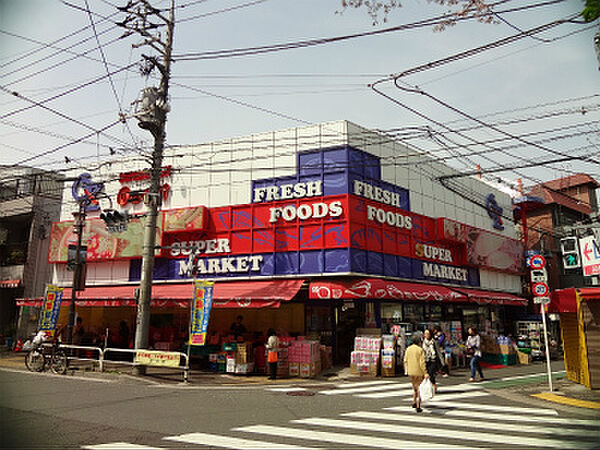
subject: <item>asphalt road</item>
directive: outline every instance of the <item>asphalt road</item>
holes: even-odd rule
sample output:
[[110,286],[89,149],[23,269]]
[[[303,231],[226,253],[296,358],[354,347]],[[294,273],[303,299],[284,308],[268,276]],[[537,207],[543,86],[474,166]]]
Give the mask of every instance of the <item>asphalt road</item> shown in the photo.
[[273,384],[245,386],[196,386],[148,384],[137,380],[105,380],[1,370],[0,375],[0,443],[2,448],[92,448],[96,449],[119,448],[398,448],[449,448],[456,446],[481,448],[600,448],[600,420],[579,418],[567,412],[536,404],[516,403],[509,399],[491,394],[480,384],[465,383],[463,376],[441,379],[440,392],[422,414],[416,414],[411,407],[410,389],[405,378],[330,383],[298,384],[282,381]]

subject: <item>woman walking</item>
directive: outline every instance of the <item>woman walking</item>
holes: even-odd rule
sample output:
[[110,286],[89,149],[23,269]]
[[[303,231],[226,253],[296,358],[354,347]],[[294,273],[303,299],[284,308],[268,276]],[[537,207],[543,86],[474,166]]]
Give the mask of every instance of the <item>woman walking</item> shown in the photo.
[[278,355],[279,340],[275,333],[274,329],[270,328],[267,333],[268,339],[267,338],[266,348],[268,352],[267,355],[267,361],[269,365],[269,380],[275,380],[277,375]]
[[434,389],[434,394],[437,390],[436,379],[436,375],[440,368],[442,367],[444,359],[437,343],[430,330],[426,328],[424,335],[422,346],[425,356],[426,370],[433,385]]
[[470,364],[471,370],[471,378],[468,380],[472,382],[475,381],[476,371],[479,372],[480,380],[484,380],[484,377],[480,363],[480,359],[482,355],[480,347],[481,343],[480,336],[477,331],[474,327],[469,327],[468,332],[469,336],[466,344],[468,352],[472,355]]
[[421,346],[421,337],[419,333],[415,333],[412,337],[412,344],[406,350],[404,357],[404,366],[405,372],[410,378],[413,389],[413,402],[412,407],[415,408],[417,413],[422,412],[421,405],[421,400],[419,392],[419,387],[424,378],[429,378],[426,368],[425,359],[425,354]]

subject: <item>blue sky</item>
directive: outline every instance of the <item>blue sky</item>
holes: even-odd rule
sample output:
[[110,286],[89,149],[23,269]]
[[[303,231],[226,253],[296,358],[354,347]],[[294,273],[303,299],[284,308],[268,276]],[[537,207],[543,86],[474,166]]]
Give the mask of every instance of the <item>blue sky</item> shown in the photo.
[[[583,7],[583,1],[569,0],[549,6],[500,15],[508,24],[485,25],[470,20],[439,33],[429,27],[383,34],[313,47],[236,58],[174,62],[171,109],[167,127],[167,144],[192,144],[344,118],[366,127],[386,130],[427,126],[444,133],[436,140],[425,138],[411,140],[410,145],[437,154],[454,141],[461,156],[451,163],[466,171],[479,162],[483,167],[514,166],[527,161],[541,161],[566,155],[597,157],[600,152],[598,129],[600,74],[592,40],[598,27],[563,23],[535,39],[530,37],[447,65],[403,78],[407,84],[417,87],[459,109],[492,123],[514,122],[498,125],[505,131],[541,142],[534,148],[483,126],[464,132],[476,141],[495,140],[507,150],[484,159],[481,146],[465,147],[465,138],[454,135],[373,92],[367,85],[383,77],[518,33],[514,28],[529,29],[576,13]],[[5,91],[14,91],[32,101],[42,101],[107,73],[98,50],[89,53],[96,61],[79,57],[69,62],[65,53],[37,62],[54,52],[46,48],[20,60],[24,54],[41,46],[28,40],[50,43],[85,26],[86,31],[54,45],[80,53],[96,47],[84,0],[70,0],[84,12],[56,0],[0,0],[0,117],[0,164],[13,164],[47,153],[25,163],[56,170],[92,164],[108,157],[108,146],[125,149],[151,143],[150,134],[138,128],[134,119],[108,129],[108,136],[93,133],[118,119],[119,103],[125,111],[147,82],[134,71],[113,75],[114,93],[108,78],[46,103],[55,113],[36,107],[14,113],[32,104]],[[268,0],[227,12],[189,19],[196,16],[246,4],[245,0],[177,0],[178,8],[174,44],[174,55],[256,46],[373,31],[440,15],[446,10],[425,0],[408,0],[388,17],[388,22],[374,26],[364,10],[340,13],[340,0]],[[476,125],[422,95],[402,92],[389,83],[379,85],[386,94],[452,129]],[[121,67],[138,60],[142,51],[130,46],[140,40],[133,36],[110,43],[122,33],[94,15],[94,21],[109,67]],[[549,166],[497,173],[511,179],[527,174],[526,185],[583,170],[599,178],[598,164],[575,160]],[[88,0],[92,13],[111,15],[120,0]],[[514,0],[501,5],[498,10],[540,3]],[[85,143],[66,144],[87,134],[93,134]],[[70,48],[78,39],[93,38],[77,47]],[[60,118],[56,112],[75,119],[80,123]],[[168,1],[156,1],[156,6],[167,7]],[[538,119],[545,114],[554,118]]]

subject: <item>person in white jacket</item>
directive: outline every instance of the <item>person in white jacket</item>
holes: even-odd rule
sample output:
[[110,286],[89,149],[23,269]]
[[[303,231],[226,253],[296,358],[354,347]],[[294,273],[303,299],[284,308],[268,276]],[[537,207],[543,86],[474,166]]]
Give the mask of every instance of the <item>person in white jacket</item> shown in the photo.
[[267,360],[269,367],[269,380],[275,380],[277,374],[278,356],[279,340],[274,329],[270,328],[267,333],[268,338],[266,346],[267,352]]

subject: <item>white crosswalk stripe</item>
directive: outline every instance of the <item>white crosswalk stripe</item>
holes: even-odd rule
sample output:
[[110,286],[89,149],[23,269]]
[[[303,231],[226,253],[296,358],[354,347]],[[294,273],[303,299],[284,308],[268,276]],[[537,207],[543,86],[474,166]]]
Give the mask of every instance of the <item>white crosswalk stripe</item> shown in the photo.
[[377,436],[369,436],[330,432],[319,431],[286,427],[259,425],[235,428],[234,431],[240,431],[250,433],[255,433],[281,437],[293,437],[308,440],[315,440],[321,442],[327,442],[346,445],[352,445],[364,447],[369,447],[393,449],[406,449],[423,448],[432,449],[465,448],[461,446],[454,446],[446,444],[434,444],[421,441],[412,441],[404,439],[399,440],[397,439],[384,438]]
[[[401,398],[402,406],[386,407],[377,411],[361,410],[341,413],[338,417],[314,417],[292,420],[286,424],[259,424],[235,427],[224,433],[218,434],[195,432],[164,437],[163,443],[188,445],[192,448],[209,448],[285,450],[322,449],[327,446],[349,448],[408,449],[503,448],[519,449],[530,448],[591,449],[600,441],[600,420],[557,417],[559,413],[555,409],[488,404],[492,395],[471,384],[447,386],[449,393],[436,396],[434,400],[423,405],[423,413],[419,414],[410,406],[411,399]],[[82,447],[91,450],[160,450],[168,447],[160,444],[156,447],[119,442]],[[362,386],[349,386],[346,391],[361,388],[382,388],[399,384],[386,382]],[[297,390],[292,386],[280,386],[272,388],[282,391]]]
[[[552,409],[519,407],[513,406],[505,406],[482,404],[455,402],[448,402],[449,397],[444,397],[443,399],[435,397],[432,401],[428,402],[426,406],[436,406],[485,411],[492,411],[511,414],[526,414],[547,415],[554,416],[558,415],[558,412]],[[404,409],[401,405],[400,407],[391,407],[383,408],[386,410],[395,410]]]
[[303,391],[307,390],[305,388],[288,386],[288,387],[283,386],[285,387],[281,387],[269,388],[265,390],[276,392],[296,392]]
[[[538,415],[535,412],[528,415],[514,415],[506,413],[500,413],[477,411],[477,418],[482,419],[501,422],[503,421],[514,422],[540,423],[564,425],[577,426],[596,426],[600,430],[600,420],[584,419],[576,419],[553,417],[544,414]],[[457,409],[449,409],[444,407],[443,403],[439,403],[440,407],[432,406],[424,406],[424,412],[438,415],[447,416],[469,418],[473,417],[473,411]]]
[[[425,422],[419,417],[419,423],[423,425],[422,429],[416,428],[412,422],[406,421],[407,425],[379,423],[375,422],[363,422],[337,419],[317,418],[309,418],[291,421],[294,423],[317,426],[343,428],[376,432],[383,432],[392,434],[415,435],[422,435],[421,431],[428,434],[461,440],[484,442],[495,444],[502,443],[502,445],[510,444],[533,447],[566,448],[589,448],[591,443],[585,443],[555,439],[532,437],[527,435],[501,434],[490,432],[477,432],[464,429],[438,428],[435,422]],[[470,427],[471,423],[463,423],[463,427]]]
[[291,445],[244,439],[226,436],[202,433],[190,433],[177,436],[166,437],[165,440],[194,444],[199,444],[212,447],[218,447],[238,449],[274,449],[281,450],[285,449],[294,450],[310,450],[312,447],[303,447]]
[[412,385],[409,383],[390,383],[392,384],[387,384],[372,386],[361,386],[357,387],[349,388],[342,387],[334,389],[319,391],[320,394],[330,395],[353,394],[359,393],[381,391],[406,388]]
[[161,448],[142,445],[123,442],[113,442],[115,443],[110,443],[88,446],[83,446],[82,449],[91,450],[144,450],[163,450]]
[[[562,436],[568,435],[577,436],[596,436],[600,437],[600,431],[595,430],[567,429],[544,429],[536,425],[511,424],[503,423],[501,427],[502,431],[531,433],[554,434]],[[341,415],[348,417],[380,420],[410,422],[419,424],[423,424],[423,418],[418,416],[404,414],[384,413],[361,411],[346,413]],[[489,421],[483,422],[474,419],[480,419],[479,412],[475,415],[468,418],[468,428],[486,429],[497,428],[497,423]],[[434,419],[435,426],[445,425],[462,428],[466,425],[465,419],[456,419],[440,417]]]
[[[412,396],[413,392],[412,386],[408,385],[409,387],[402,389],[384,392],[379,392],[364,394],[356,394],[357,397],[364,398],[380,398],[401,397]],[[439,388],[441,392],[437,395],[450,395],[448,394],[443,394],[446,390],[450,393],[454,393],[470,391],[482,390],[483,388],[477,385],[469,384],[468,385],[464,384],[465,385],[445,386],[443,388]]]

